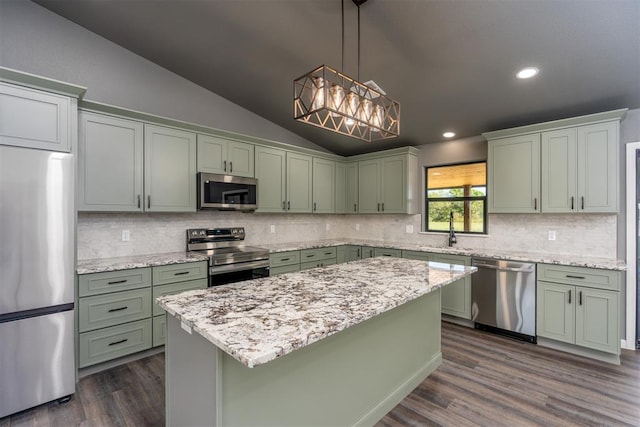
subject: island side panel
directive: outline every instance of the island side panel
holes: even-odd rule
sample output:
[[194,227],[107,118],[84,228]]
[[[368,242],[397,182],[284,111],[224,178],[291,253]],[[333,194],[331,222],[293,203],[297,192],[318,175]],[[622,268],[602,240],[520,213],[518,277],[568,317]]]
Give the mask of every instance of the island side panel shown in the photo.
[[286,426],[372,425],[386,414],[442,363],[441,349],[440,296],[442,290],[438,289],[417,299],[266,364],[249,369],[221,351],[221,411],[219,415],[222,425]]
[[218,367],[219,349],[195,332],[190,334],[181,328],[180,321],[170,315],[166,315],[167,339],[165,345],[165,402],[166,426],[215,426],[217,417],[217,383],[220,378],[217,371]]

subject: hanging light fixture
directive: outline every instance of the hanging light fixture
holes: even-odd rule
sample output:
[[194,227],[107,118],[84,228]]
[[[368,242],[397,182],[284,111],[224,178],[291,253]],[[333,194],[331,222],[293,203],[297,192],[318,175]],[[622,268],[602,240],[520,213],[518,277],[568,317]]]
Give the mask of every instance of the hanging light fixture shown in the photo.
[[[360,5],[368,0],[352,0],[358,8],[358,80],[354,79],[326,65],[322,65],[294,80],[294,119],[312,125],[369,142],[397,137],[400,131],[400,104],[386,96],[386,93],[373,82],[360,83],[359,79],[360,69]],[[344,68],[344,0],[342,0],[342,68]]]

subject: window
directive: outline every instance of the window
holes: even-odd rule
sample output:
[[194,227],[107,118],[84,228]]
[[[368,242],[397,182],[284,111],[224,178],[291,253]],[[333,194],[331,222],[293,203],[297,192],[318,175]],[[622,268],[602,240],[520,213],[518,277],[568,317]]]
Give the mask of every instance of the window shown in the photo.
[[425,168],[426,185],[425,204],[425,219],[424,230],[429,231],[448,231],[450,215],[453,212],[453,224],[455,232],[486,234],[487,226],[486,203],[487,199],[486,180],[486,162],[475,163]]

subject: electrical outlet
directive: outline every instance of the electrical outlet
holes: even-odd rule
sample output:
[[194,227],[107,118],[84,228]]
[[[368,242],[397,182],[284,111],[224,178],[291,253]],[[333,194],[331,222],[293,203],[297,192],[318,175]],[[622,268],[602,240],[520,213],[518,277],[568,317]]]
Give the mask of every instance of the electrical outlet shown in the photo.
[[329,231],[330,229],[330,224],[328,223],[326,223],[326,231]]
[[360,224],[355,224],[355,230],[358,231],[360,230]]
[[412,225],[406,225],[405,229],[406,233],[413,233],[414,231],[414,226]]
[[550,231],[552,230],[548,231],[548,240],[551,241],[555,241],[556,239],[556,231]]
[[271,233],[275,233],[276,232],[275,227],[275,225],[270,225],[270,231]]
[[126,229],[124,230],[122,230],[121,240],[124,242],[129,241],[130,239],[130,230]]

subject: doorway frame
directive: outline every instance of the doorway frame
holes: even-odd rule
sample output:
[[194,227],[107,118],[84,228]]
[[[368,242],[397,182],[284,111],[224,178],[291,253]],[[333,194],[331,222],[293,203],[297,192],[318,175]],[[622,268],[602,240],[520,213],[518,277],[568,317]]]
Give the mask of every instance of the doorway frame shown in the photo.
[[627,267],[626,276],[626,289],[625,293],[626,307],[626,332],[621,343],[623,349],[636,350],[636,306],[637,284],[637,220],[638,200],[636,200],[637,170],[636,152],[640,149],[640,142],[631,142],[626,144],[626,253],[626,263]]

